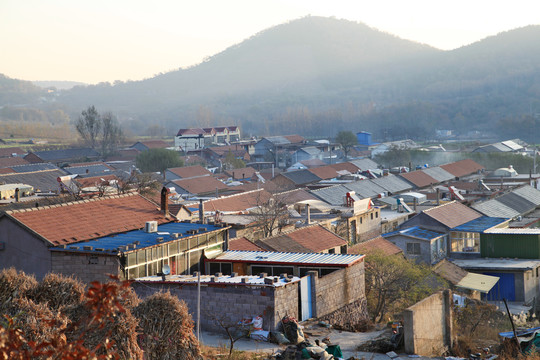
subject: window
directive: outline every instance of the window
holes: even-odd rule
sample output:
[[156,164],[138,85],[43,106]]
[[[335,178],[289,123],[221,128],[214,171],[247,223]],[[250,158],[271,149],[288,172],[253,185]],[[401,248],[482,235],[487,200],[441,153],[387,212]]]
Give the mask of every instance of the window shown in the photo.
[[420,243],[408,243],[407,242],[406,247],[407,254],[415,255],[419,255],[421,253],[420,248]]
[[378,218],[378,212],[379,211],[375,212],[375,217]]
[[371,220],[373,220],[373,213],[369,214],[371,215]]
[[451,252],[480,253],[480,233],[462,232],[458,232],[454,231],[450,233]]

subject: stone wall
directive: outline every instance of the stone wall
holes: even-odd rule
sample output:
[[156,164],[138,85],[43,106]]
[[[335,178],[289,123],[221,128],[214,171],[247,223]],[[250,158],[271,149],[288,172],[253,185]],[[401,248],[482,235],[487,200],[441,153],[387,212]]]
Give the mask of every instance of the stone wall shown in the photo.
[[94,281],[106,282],[110,280],[109,274],[122,277],[123,275],[120,269],[119,257],[112,255],[84,254],[70,253],[62,251],[51,251],[52,259],[52,272],[68,276],[74,276],[87,284]]
[[[298,317],[298,281],[281,287],[219,284],[201,286],[201,328],[207,330],[220,330],[213,318],[218,317],[229,323],[234,324],[243,319],[258,316],[263,316],[263,330],[275,330],[279,323],[278,313],[282,317],[286,314]],[[197,284],[189,284],[134,282],[132,286],[138,295],[143,298],[159,291],[169,291],[187,304],[189,311],[195,322],[197,309]]]
[[358,300],[365,299],[365,279],[364,262],[362,261],[352,266],[338,270],[319,278],[316,273],[311,277],[312,285],[312,299],[314,299],[313,308],[313,317],[320,317],[329,314],[342,307]]
[[403,312],[404,330],[404,339],[405,351],[410,354],[415,354],[423,356],[440,356],[448,348],[452,347],[452,294],[448,289],[443,292],[439,292],[421,301],[410,307]]

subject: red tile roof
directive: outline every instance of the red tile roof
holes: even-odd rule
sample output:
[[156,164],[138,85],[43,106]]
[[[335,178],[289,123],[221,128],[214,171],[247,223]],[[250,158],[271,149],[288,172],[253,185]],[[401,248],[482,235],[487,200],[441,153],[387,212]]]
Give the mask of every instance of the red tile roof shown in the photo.
[[398,175],[401,176],[418,188],[421,188],[429,186],[433,184],[437,184],[440,182],[439,181],[420,170],[416,171],[415,171],[408,173],[402,173]]
[[482,214],[467,206],[455,201],[454,201],[438,206],[422,211],[422,213],[432,218],[450,228],[453,228],[478,218],[482,216]]
[[439,166],[456,177],[460,177],[473,174],[479,171],[484,169],[484,167],[470,159],[465,159],[459,161]]
[[116,175],[112,175],[108,174],[110,175],[105,175],[89,177],[80,177],[75,179],[75,180],[79,185],[82,188],[88,187],[92,187],[103,184],[107,184],[108,185],[111,180],[118,180],[118,177]]
[[11,174],[16,172],[12,169],[7,167],[5,168],[0,168],[0,174]]
[[260,204],[264,203],[270,199],[271,194],[262,189],[224,197],[218,199],[210,200],[204,202],[205,211],[239,212],[253,208]]
[[143,144],[145,146],[150,149],[159,148],[166,148],[171,146],[170,144],[162,140],[149,140],[147,141],[140,141],[139,143]]
[[297,143],[301,143],[305,142],[305,138],[299,135],[284,135],[286,136],[282,136],[291,142],[291,143],[295,144]]
[[311,159],[300,161],[301,164],[309,168],[312,168],[326,165],[326,163],[319,159],[313,158],[315,159]]
[[238,238],[230,239],[229,242],[228,250],[249,251],[267,251],[262,248],[258,246],[244,237],[242,237]]
[[6,212],[6,214],[45,239],[55,246],[83,241],[114,234],[143,228],[146,221],[156,221],[160,224],[170,222],[159,210],[154,203],[137,194],[124,195],[92,199],[63,204],[54,205],[37,208],[11,211]]
[[327,165],[338,171],[340,171],[344,170],[348,171],[352,174],[353,174],[360,170],[358,167],[353,164],[349,162],[344,162],[342,163],[333,164]]
[[310,200],[319,200],[318,198],[310,193],[304,189],[296,189],[285,192],[282,192],[275,195],[279,200],[288,205],[291,205],[301,201]]
[[19,147],[9,147],[5,148],[0,148],[0,157],[9,157],[13,156],[13,154],[19,155],[23,155],[27,153],[28,152],[24,150]]
[[398,254],[403,252],[398,246],[380,236],[377,237],[366,241],[353,246],[348,249],[348,254],[367,254],[379,251],[389,256]]
[[234,179],[245,179],[255,177],[256,170],[254,168],[250,167],[244,167],[246,168],[242,168],[229,170],[224,171],[224,173],[230,176]]
[[190,135],[195,135],[206,134],[208,133],[204,130],[200,128],[192,128],[188,129],[180,129],[177,134],[177,136]]
[[338,177],[338,173],[337,173],[336,169],[333,168],[329,166],[321,166],[323,167],[318,167],[310,169],[308,170],[312,173],[324,180],[326,180]]
[[192,165],[194,166],[189,166],[172,168],[166,169],[169,171],[184,179],[189,178],[212,175],[212,173],[203,167],[199,165]]
[[211,176],[199,176],[201,177],[173,180],[172,182],[183,189],[191,194],[195,195],[200,194],[210,193],[221,190],[229,189],[229,187],[220,181],[215,178]]
[[3,157],[5,158],[0,158],[0,168],[10,167],[13,166],[29,164],[30,162],[20,157]]
[[290,232],[259,240],[256,244],[270,251],[291,252],[322,252],[335,247],[347,245],[346,241],[334,233],[320,225],[311,225]]

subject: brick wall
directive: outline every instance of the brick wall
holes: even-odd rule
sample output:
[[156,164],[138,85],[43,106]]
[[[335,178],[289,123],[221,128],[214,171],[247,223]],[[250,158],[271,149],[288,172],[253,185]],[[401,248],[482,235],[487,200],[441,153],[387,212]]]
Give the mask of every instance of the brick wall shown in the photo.
[[312,299],[314,299],[313,312],[313,317],[320,317],[329,314],[342,307],[358,300],[365,300],[365,283],[364,262],[362,261],[352,266],[339,270],[333,272],[320,278],[315,275],[311,277],[312,285]]
[[[281,317],[287,314],[297,317],[298,313],[298,283],[291,283],[284,286],[274,288],[269,286],[231,285],[220,284],[201,286],[201,329],[218,331],[222,330],[215,324],[213,317],[219,317],[230,323],[236,323],[244,318],[250,318],[261,315],[263,316],[263,330],[275,330],[279,323],[278,312]],[[139,297],[143,298],[159,291],[168,291],[186,303],[194,321],[196,321],[197,301],[197,284],[188,284],[135,282],[131,284]]]
[[90,254],[81,254],[62,252],[51,251],[52,257],[52,272],[58,273],[64,275],[69,276],[73,275],[85,283],[89,283],[95,281],[105,282],[110,280],[109,274],[122,276],[119,260],[117,256],[113,256]]

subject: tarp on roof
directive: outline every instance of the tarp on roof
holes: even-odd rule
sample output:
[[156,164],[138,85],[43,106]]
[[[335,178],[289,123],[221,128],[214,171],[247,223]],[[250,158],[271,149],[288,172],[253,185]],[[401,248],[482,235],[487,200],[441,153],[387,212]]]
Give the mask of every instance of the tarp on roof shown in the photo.
[[488,293],[495,285],[499,281],[499,277],[479,274],[475,273],[469,273],[455,286],[462,288],[474,290],[479,291],[483,293]]

